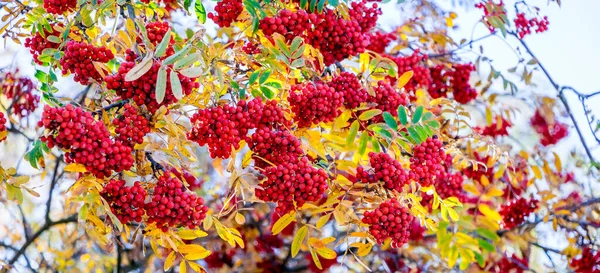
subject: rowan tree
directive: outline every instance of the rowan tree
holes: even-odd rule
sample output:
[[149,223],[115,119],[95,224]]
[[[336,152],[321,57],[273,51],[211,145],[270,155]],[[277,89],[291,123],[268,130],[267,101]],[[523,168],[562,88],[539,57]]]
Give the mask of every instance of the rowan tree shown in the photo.
[[[457,40],[449,34],[459,13],[444,9],[433,0],[397,1],[225,0],[215,3],[187,0],[152,1],[110,0],[64,1],[48,0],[26,1],[3,1],[2,36],[8,42],[21,45],[32,55],[32,63],[19,62],[0,71],[0,151],[4,152],[0,166],[0,267],[2,272],[544,272],[600,272],[598,236],[600,198],[594,197],[600,164],[582,133],[598,126],[586,103],[598,93],[581,92],[554,80],[526,42],[529,35],[541,35],[553,25],[536,1],[460,1],[459,5],[481,13],[480,25],[490,31],[486,36]],[[476,50],[478,42],[490,38],[518,42],[518,64],[505,72],[495,68],[491,58]],[[387,8],[396,8],[404,23],[391,26],[379,18]],[[570,154],[559,156],[561,144],[570,134],[580,141]],[[583,106],[587,120],[580,122],[570,108]],[[537,88],[533,75],[555,88],[549,92]],[[578,95],[582,106],[570,105],[568,93]],[[57,82],[71,82],[72,89],[62,89]],[[26,67],[35,71],[31,76],[17,69]],[[559,249],[549,235],[564,242]],[[475,59],[465,56],[467,52],[479,52]],[[522,143],[531,136],[537,141]]]

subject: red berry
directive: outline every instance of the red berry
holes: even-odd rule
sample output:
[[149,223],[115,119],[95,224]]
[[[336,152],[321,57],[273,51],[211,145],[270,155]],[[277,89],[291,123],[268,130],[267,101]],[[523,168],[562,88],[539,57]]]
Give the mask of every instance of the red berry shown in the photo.
[[65,47],[65,55],[59,60],[63,71],[63,75],[67,74],[67,71],[74,74],[74,80],[84,85],[90,84],[90,79],[100,82],[102,81],[102,77],[94,65],[95,62],[100,63],[106,63],[115,57],[112,52],[104,46],[99,48],[92,45],[87,44],[83,42],[69,41]]
[[365,212],[362,222],[369,225],[369,233],[374,237],[378,244],[382,244],[386,239],[391,238],[391,247],[395,248],[399,248],[407,242],[410,235],[410,229],[411,225],[414,220],[414,216],[409,213],[409,209],[401,204],[394,198],[392,198],[380,204],[380,206],[374,210]]
[[538,207],[538,200],[533,199],[529,200],[524,198],[520,198],[513,201],[508,204],[501,206],[500,213],[503,217],[504,228],[511,229],[521,224],[529,214],[535,211]]
[[141,222],[142,218],[145,214],[144,205],[147,193],[146,192],[139,182],[135,182],[133,186],[125,186],[125,180],[117,180],[111,179],[103,189],[100,194],[108,203],[113,213],[124,224],[132,221]]

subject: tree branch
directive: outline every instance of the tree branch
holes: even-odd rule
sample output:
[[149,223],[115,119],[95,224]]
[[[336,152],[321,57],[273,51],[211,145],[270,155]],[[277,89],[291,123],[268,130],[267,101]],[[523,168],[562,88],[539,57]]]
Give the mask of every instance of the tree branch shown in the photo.
[[46,231],[55,226],[64,224],[77,222],[77,216],[76,214],[66,218],[64,218],[57,221],[53,221],[47,222],[25,242],[23,246],[18,250],[12,258],[8,262],[8,264],[11,268],[15,264],[19,257],[23,255],[28,247],[36,240]]
[[50,186],[48,199],[46,203],[45,222],[50,222],[51,221],[50,216],[51,207],[54,189],[58,181],[59,176],[58,175],[58,169],[62,160],[62,154],[56,161],[52,176],[51,184]]
[[573,114],[566,98],[563,91],[565,88],[561,88],[555,80],[554,80],[545,67],[535,55],[524,40],[519,38],[517,34],[513,32],[507,32],[511,35],[517,38],[517,39],[525,49],[530,56],[536,60],[538,65],[552,85],[558,93],[559,98],[563,104],[570,118],[573,123],[578,135],[581,142],[587,155],[595,167],[596,161],[592,154],[590,149],[587,144],[577,121]]

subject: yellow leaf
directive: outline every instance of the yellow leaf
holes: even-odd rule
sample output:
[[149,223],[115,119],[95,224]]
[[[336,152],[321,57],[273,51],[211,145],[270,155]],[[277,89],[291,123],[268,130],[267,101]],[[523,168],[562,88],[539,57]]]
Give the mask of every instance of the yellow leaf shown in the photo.
[[242,225],[244,224],[246,220],[243,214],[242,214],[238,212],[237,214],[236,212],[235,219],[236,223],[240,224],[238,225]]
[[321,239],[321,240],[325,245],[333,242],[336,240],[336,237],[330,236],[331,237],[326,237]]
[[185,255],[185,259],[190,260],[198,260],[203,259],[207,257],[211,254],[211,251],[204,249],[203,251],[195,252]]
[[538,166],[534,165],[532,166],[531,167],[534,174],[537,179],[541,179],[542,178],[542,174],[540,168]]
[[557,153],[554,152],[555,160],[555,166],[557,170],[559,173],[562,172],[562,163],[560,158]]
[[250,149],[244,156],[242,162],[242,168],[246,168],[251,162],[253,152]]
[[179,273],[185,273],[187,272],[187,268],[185,260],[183,260],[180,262],[179,269]]
[[349,234],[350,237],[354,237],[365,238],[369,237],[368,233],[364,232],[353,232]]
[[176,257],[175,252],[176,251],[171,251],[167,257],[165,261],[163,269],[166,271],[170,269],[171,268],[174,261]]
[[273,226],[272,230],[272,234],[275,235],[279,234],[284,229],[295,220],[296,216],[296,212],[295,211],[291,211],[285,215],[278,219],[278,220]]
[[464,186],[463,184],[463,189],[468,192],[478,196],[482,194],[480,192],[475,185],[471,184],[465,184]]
[[320,229],[327,223],[331,216],[330,214],[327,214],[319,218],[316,224],[317,229]]
[[298,253],[303,241],[306,236],[308,232],[308,228],[306,225],[301,228],[298,231],[294,237],[294,238],[291,245],[291,253],[293,259]]
[[204,237],[208,235],[206,232],[198,230],[194,230],[184,229],[185,230],[180,230],[176,233],[179,235],[181,239],[187,240],[191,240],[195,239],[199,237]]
[[382,110],[376,109],[372,109],[364,112],[359,116],[359,120],[369,120],[374,117],[382,113]]
[[367,255],[371,252],[372,248],[373,245],[369,243],[363,243],[358,249],[356,253],[357,253],[358,256],[363,257]]
[[319,259],[314,249],[309,246],[309,251],[313,260],[313,261],[317,267],[317,268],[322,269],[323,269]]
[[84,165],[79,163],[72,163],[68,165],[64,168],[64,171],[71,172],[85,172],[87,171]]
[[202,272],[202,273],[206,272],[200,265],[194,262],[188,261],[189,266],[195,271],[193,272]]
[[495,173],[494,175],[494,179],[499,179],[504,173],[506,168],[506,164],[501,164],[498,169]]
[[483,186],[486,187],[490,184],[488,177],[486,175],[482,175],[480,178],[480,181]]
[[499,189],[494,187],[495,188],[491,188],[486,194],[486,196],[495,197],[501,196],[505,193],[503,191]]
[[337,255],[335,251],[326,247],[322,247],[324,248],[317,248],[316,251],[320,256],[324,258],[329,260],[334,259],[338,256]]
[[397,88],[403,88],[410,80],[413,76],[413,71],[408,71],[404,73],[399,77],[397,85]]
[[502,219],[501,215],[497,212],[491,209],[488,205],[484,204],[479,204],[478,208],[481,213],[492,220],[497,221],[503,220]]
[[448,212],[448,213],[450,217],[453,221],[458,221],[459,219],[459,217],[455,210],[452,208],[447,208]]
[[561,210],[557,211],[553,214],[560,215],[567,215],[571,214],[571,211],[567,210]]

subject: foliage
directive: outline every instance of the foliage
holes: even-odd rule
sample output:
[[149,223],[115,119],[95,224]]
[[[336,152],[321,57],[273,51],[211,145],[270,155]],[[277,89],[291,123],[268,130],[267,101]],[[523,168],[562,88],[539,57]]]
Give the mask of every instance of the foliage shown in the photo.
[[[29,149],[13,168],[10,161],[0,164],[0,201],[10,224],[1,219],[0,266],[3,271],[116,272],[142,271],[201,272],[322,272],[336,268],[356,272],[499,272],[552,271],[598,272],[589,262],[598,263],[598,198],[593,197],[593,187],[582,182],[597,175],[598,165],[582,135],[563,92],[574,91],[584,103],[591,96],[555,83],[523,39],[548,29],[548,18],[523,0],[514,4],[517,15],[511,23],[504,3],[490,0],[475,3],[490,34],[477,39],[456,41],[447,35],[458,14],[441,9],[434,1],[324,1],[226,0],[216,3],[212,13],[209,3],[198,0],[126,1],[4,1],[1,32],[6,40],[25,45],[34,58],[35,80],[9,67],[1,71],[0,139],[9,150],[26,141]],[[476,43],[489,37],[518,41],[524,49],[518,65],[505,72],[497,71],[489,58],[482,54],[473,62],[460,57]],[[532,114],[517,106],[533,86],[533,73],[540,71],[552,84],[557,94],[536,97]],[[388,33],[377,28],[383,5],[404,7],[411,17]],[[587,156],[575,151],[569,156],[559,156],[557,144],[570,133],[579,135]],[[81,93],[62,92],[57,82],[72,75],[75,82],[86,85]],[[569,243],[561,249],[552,248],[541,232],[551,232]],[[564,106],[576,130],[558,116]],[[540,137],[534,145],[521,143],[529,136]],[[526,120],[528,130],[513,128]],[[194,25],[177,32],[174,25]],[[26,171],[24,160],[36,171]]]

